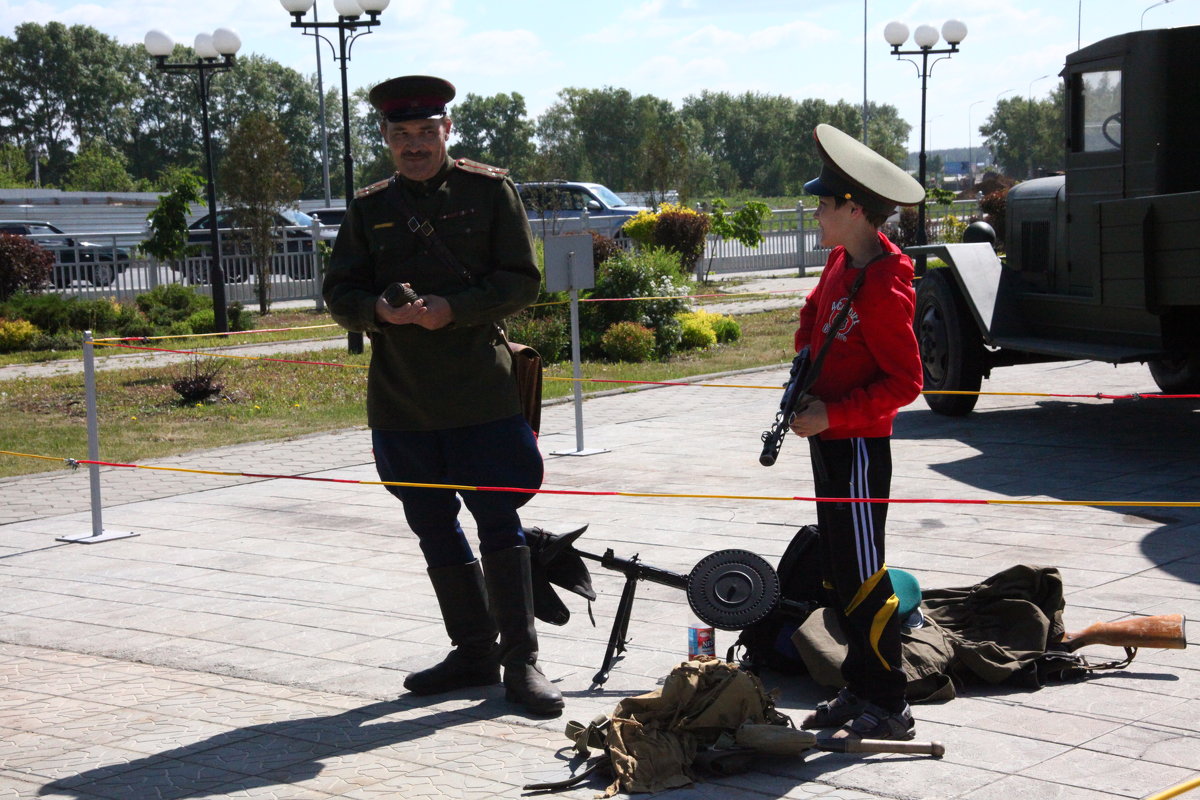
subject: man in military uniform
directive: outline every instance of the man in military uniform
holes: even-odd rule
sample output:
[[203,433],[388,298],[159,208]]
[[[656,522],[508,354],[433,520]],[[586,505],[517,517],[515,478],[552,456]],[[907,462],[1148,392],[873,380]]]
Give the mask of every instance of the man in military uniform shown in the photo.
[[[380,131],[391,153],[398,173],[355,193],[337,237],[323,295],[335,320],[348,330],[368,333],[371,343],[367,412],[378,473],[383,481],[426,484],[539,488],[544,470],[535,437],[522,415],[507,347],[496,324],[537,299],[540,277],[526,214],[507,171],[447,155],[447,139],[452,125],[445,108],[456,92],[448,81],[428,76],[407,76],[380,83],[369,92],[370,103],[381,113]],[[441,663],[406,676],[405,687],[417,695],[498,683],[502,667],[506,696],[536,713],[557,713],[563,706],[562,695],[538,669],[529,555],[517,510],[531,495],[511,492],[463,491],[460,498],[476,521],[480,555],[477,560],[459,523],[460,499],[455,490],[388,486],[403,505],[406,520],[418,538],[453,649]],[[402,283],[408,299],[387,290]]]

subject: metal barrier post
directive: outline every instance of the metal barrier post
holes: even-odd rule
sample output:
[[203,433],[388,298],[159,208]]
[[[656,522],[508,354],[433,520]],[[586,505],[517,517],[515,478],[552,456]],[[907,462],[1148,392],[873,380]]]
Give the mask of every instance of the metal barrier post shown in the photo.
[[324,311],[323,294],[323,258],[321,252],[322,240],[320,236],[322,225],[315,217],[311,230],[313,240],[313,254],[312,258],[313,276],[313,283],[315,298],[315,311],[320,312]]
[[581,354],[578,305],[580,288],[590,288],[594,286],[594,268],[592,259],[591,236],[585,232],[567,235],[548,237],[545,242],[546,287],[548,291],[569,290],[574,390],[576,449],[572,451],[564,450],[551,451],[552,455],[584,456],[608,452],[605,448],[585,449],[584,444],[582,398]]
[[799,270],[799,276],[804,277],[807,273],[806,264],[807,266],[806,244],[804,228],[804,210],[802,202],[798,201],[796,205],[797,221],[797,251],[800,265]]
[[136,536],[133,532],[106,533],[103,528],[99,474],[99,465],[95,462],[99,461],[98,422],[93,337],[93,332],[88,330],[84,332],[83,351],[87,420],[88,448],[88,463],[91,501],[91,514],[92,530],[91,534],[74,534],[57,537],[57,541],[89,544]]

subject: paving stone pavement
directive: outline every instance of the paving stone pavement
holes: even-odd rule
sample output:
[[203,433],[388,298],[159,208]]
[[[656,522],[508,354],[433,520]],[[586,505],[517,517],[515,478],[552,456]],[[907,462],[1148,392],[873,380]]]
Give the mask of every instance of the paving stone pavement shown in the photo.
[[[526,782],[566,774],[564,722],[610,712],[618,699],[654,689],[685,653],[688,606],[681,590],[640,583],[626,650],[603,687],[593,686],[622,586],[622,576],[593,564],[595,628],[580,598],[563,594],[573,617],[563,628],[540,625],[542,665],[568,699],[562,718],[531,718],[505,702],[500,686],[417,699],[401,689],[405,672],[432,662],[446,638],[418,550],[394,499],[375,485],[367,431],[355,429],[276,442],[235,446],[151,462],[156,465],[321,479],[239,478],[117,468],[101,470],[104,528],[139,536],[95,544],[60,544],[56,536],[90,531],[86,471],[46,473],[0,481],[0,798],[356,798],[519,798]],[[1062,570],[1068,628],[1137,615],[1179,612],[1200,617],[1200,511],[1192,507],[962,504],[944,500],[1200,501],[1200,402],[989,395],[966,419],[939,418],[919,400],[899,415],[894,442],[894,499],[939,499],[890,507],[888,563],[915,573],[924,587],[969,586],[1015,563],[1048,564]],[[1038,690],[970,687],[948,704],[915,706],[919,738],[944,741],[945,758],[814,754],[805,759],[763,758],[753,771],[662,794],[672,800],[766,798],[989,800],[1016,798],[1139,798],[1189,779],[1200,771],[1200,656],[1194,646],[1184,651],[1142,651],[1128,669]],[[542,435],[547,489],[673,494],[677,497],[541,494],[524,507],[525,522],[556,530],[589,523],[580,545],[682,572],[718,548],[744,547],[775,563],[797,528],[815,519],[810,492],[805,448],[790,436],[776,467],[758,465],[759,433],[770,424],[785,368],[739,375],[741,388],[669,387],[595,397],[583,405],[585,448],[607,450],[594,456],[550,455],[576,449],[573,405],[546,407]],[[1146,368],[1071,362],[998,369],[984,390],[1092,394],[1154,391]],[[800,716],[824,694],[804,678],[770,675],[784,712]],[[559,796],[590,799],[605,783],[594,779]],[[1095,646],[1087,654],[1104,659],[1117,651]],[[734,634],[717,632],[719,654]]]

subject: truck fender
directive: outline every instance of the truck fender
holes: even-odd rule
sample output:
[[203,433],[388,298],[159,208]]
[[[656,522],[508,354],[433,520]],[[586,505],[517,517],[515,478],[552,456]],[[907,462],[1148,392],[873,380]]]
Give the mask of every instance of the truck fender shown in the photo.
[[990,244],[978,243],[937,244],[906,248],[904,252],[912,257],[924,254],[942,260],[953,275],[955,284],[959,290],[985,342],[991,345],[996,334],[1001,331],[1006,317],[1000,302],[1003,265]]

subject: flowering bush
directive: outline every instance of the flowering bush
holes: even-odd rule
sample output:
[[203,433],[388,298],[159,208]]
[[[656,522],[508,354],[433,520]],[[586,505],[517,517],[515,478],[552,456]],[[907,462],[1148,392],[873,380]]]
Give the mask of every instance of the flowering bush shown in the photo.
[[654,331],[657,355],[666,357],[679,346],[680,325],[675,316],[686,309],[686,301],[680,298],[686,291],[686,285],[679,274],[679,256],[662,249],[650,247],[635,253],[617,253],[597,269],[595,287],[588,292],[587,299],[593,300],[613,298],[615,302],[585,302],[580,309],[581,347],[585,356],[604,355],[599,338],[613,323],[626,321],[635,322]]

